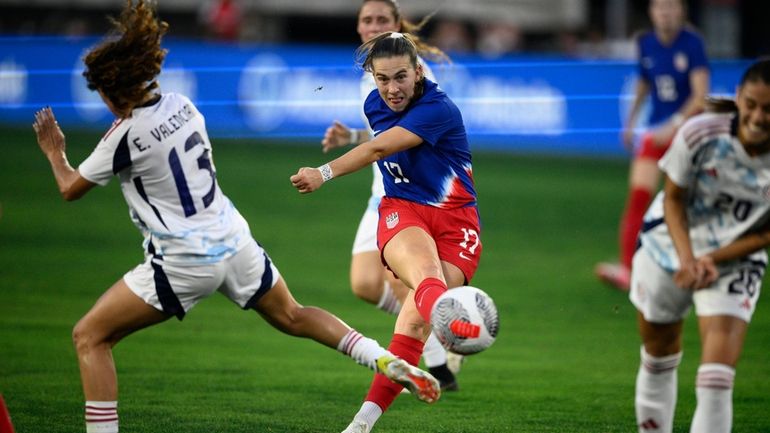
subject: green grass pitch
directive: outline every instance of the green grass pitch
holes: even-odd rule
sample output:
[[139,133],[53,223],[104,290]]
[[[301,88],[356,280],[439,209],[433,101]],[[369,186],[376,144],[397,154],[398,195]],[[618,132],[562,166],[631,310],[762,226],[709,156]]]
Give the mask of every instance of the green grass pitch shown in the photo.
[[[459,376],[461,392],[444,394],[436,405],[425,405],[403,395],[376,425],[377,433],[516,432],[634,432],[633,393],[639,350],[634,311],[625,295],[598,284],[591,273],[594,262],[615,256],[617,223],[626,191],[626,161],[499,154],[477,152],[473,161],[482,218],[483,257],[474,283],[495,298],[502,319],[499,340],[487,352],[468,358]],[[32,129],[1,129],[0,192],[0,387],[18,432],[84,432],[83,399],[70,330],[104,290],[142,259],[141,238],[130,222],[116,180],[73,203],[61,201],[47,162],[35,145]],[[181,323],[175,319],[128,337],[114,349],[120,384],[119,410],[122,431],[139,433],[180,432],[339,432],[347,425],[367,390],[372,374],[343,356],[311,341],[283,336],[252,312],[244,312],[218,294],[196,306]],[[354,298],[348,287],[349,256],[355,229],[368,197],[371,175],[367,170],[336,180],[311,196],[296,194],[287,179],[301,166],[317,166],[326,159],[318,146],[298,146],[285,143],[214,139],[219,184],[249,222],[254,235],[270,253],[300,303],[327,308],[364,333],[387,345],[395,319]],[[760,300],[737,372],[734,396],[734,432],[770,432],[770,306]],[[686,433],[694,408],[694,379],[699,357],[698,335],[691,315],[685,330],[685,356],[679,371],[679,398],[674,431]],[[71,164],[78,165],[99,139],[94,133],[67,131]]]

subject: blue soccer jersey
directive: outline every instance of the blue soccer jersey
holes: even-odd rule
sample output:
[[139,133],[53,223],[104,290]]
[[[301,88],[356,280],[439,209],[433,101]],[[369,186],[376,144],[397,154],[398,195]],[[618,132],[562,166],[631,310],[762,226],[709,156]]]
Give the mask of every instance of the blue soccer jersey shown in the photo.
[[436,83],[425,78],[423,95],[409,105],[404,111],[395,112],[386,105],[376,89],[370,93],[364,104],[365,113],[375,135],[394,127],[399,126],[421,137],[424,143],[410,149],[395,153],[377,162],[382,173],[386,196],[399,198],[441,208],[457,208],[476,204],[476,195],[472,174],[471,152],[460,111]]
[[662,45],[652,30],[641,35],[638,40],[639,48],[639,75],[650,84],[651,93],[651,111],[649,121],[649,125],[656,125],[666,120],[681,108],[691,94],[690,79],[690,73],[694,70],[700,68],[708,68],[708,63],[702,38],[695,32],[686,29],[681,31],[670,45]]

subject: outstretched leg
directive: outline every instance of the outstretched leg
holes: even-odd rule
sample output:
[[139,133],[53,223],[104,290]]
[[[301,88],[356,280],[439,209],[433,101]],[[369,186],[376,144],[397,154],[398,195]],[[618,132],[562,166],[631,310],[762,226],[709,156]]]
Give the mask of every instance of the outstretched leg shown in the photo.
[[[438,390],[438,382],[429,374],[411,366],[411,358],[405,359],[384,349],[374,340],[366,337],[351,328],[341,320],[327,311],[316,307],[306,307],[298,304],[291,294],[282,277],[257,303],[255,309],[274,327],[290,335],[312,339],[331,348],[334,348],[352,358],[357,362],[383,374],[392,386],[413,385],[409,380],[416,379],[427,381],[432,389]],[[414,392],[415,397],[426,402],[434,401],[439,397],[429,392]],[[416,355],[419,360],[420,350]]]
[[118,389],[116,372],[111,350],[122,338],[138,330],[166,320],[169,316],[147,304],[129,289],[125,282],[121,279],[102,295],[92,308],[75,326],[73,332],[73,340],[77,354],[86,404],[86,417],[87,431],[117,432],[117,403]]

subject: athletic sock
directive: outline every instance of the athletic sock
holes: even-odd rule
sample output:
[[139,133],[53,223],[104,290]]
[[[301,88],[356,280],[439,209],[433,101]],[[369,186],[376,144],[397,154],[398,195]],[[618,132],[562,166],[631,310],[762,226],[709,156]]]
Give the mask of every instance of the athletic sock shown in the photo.
[[117,401],[85,401],[85,409],[86,433],[118,433],[118,424]]
[[369,427],[372,428],[384,411],[376,404],[372,402],[368,401],[364,401],[358,413],[354,416],[354,420],[366,422]]
[[690,429],[690,433],[727,433],[731,431],[733,412],[732,398],[735,369],[725,364],[713,363],[706,363],[699,366],[696,378],[696,390],[697,404]]
[[424,320],[428,323],[430,323],[430,316],[431,310],[437,299],[440,295],[446,292],[447,288],[446,284],[440,280],[435,278],[426,278],[417,287],[414,297],[417,309]]
[[[402,385],[392,382],[384,374],[376,373],[365,400],[377,404],[383,412],[387,410],[390,405],[403,388]],[[388,348],[389,352],[414,366],[418,364],[424,345],[420,340],[412,338],[402,334],[394,334],[393,338]]]
[[621,263],[630,269],[633,256],[636,249],[638,236],[642,226],[643,218],[652,198],[652,193],[645,189],[636,187],[631,189],[628,196],[624,213],[621,220],[620,231],[620,257]]
[[386,280],[384,283],[383,290],[380,298],[376,306],[380,309],[386,312],[391,314],[396,315],[400,312],[401,308],[401,303],[396,297],[394,292],[389,282]]
[[639,432],[650,433],[662,433],[671,432],[677,396],[677,368],[681,361],[682,352],[662,357],[655,357],[647,353],[642,346],[641,353],[641,364],[637,375],[635,400],[636,416]]
[[370,338],[364,336],[353,329],[352,329],[338,342],[337,350],[350,357],[358,363],[376,371],[376,360],[380,357],[388,353],[385,349],[380,346],[378,342]]
[[14,428],[12,424],[11,418],[1,393],[0,395],[0,432],[5,433],[14,433]]

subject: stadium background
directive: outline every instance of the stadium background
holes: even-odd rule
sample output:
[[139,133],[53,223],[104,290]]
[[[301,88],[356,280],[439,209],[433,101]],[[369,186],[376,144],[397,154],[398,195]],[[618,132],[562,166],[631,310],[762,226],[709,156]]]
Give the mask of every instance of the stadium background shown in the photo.
[[[596,432],[633,431],[633,383],[639,358],[634,313],[625,296],[599,285],[590,273],[594,262],[615,255],[617,221],[624,197],[627,161],[616,140],[634,76],[631,34],[646,25],[644,2],[583,0],[491,1],[464,3],[446,1],[424,32],[436,44],[442,29],[467,30],[470,41],[448,47],[455,63],[437,69],[441,84],[463,108],[475,151],[474,166],[484,227],[485,255],[474,283],[494,296],[502,313],[501,339],[486,353],[469,359],[460,377],[462,391],[429,408],[401,398],[377,427],[380,432]],[[314,2],[276,1],[244,2],[244,22],[237,41],[215,39],[201,22],[198,1],[161,0],[161,15],[172,24],[162,88],[189,93],[203,111],[214,139],[219,182],[250,223],[256,237],[270,252],[301,303],[328,307],[358,329],[387,342],[394,321],[349,295],[347,269],[353,232],[368,195],[369,173],[361,171],[308,198],[292,191],[287,178],[300,166],[322,163],[318,142],[325,126],[334,117],[356,125],[359,72],[353,66],[355,3],[329,0]],[[111,118],[81,81],[79,57],[104,29],[104,15],[117,13],[123,2],[87,0],[27,2],[0,0],[0,134],[3,152],[0,167],[0,385],[18,432],[82,432],[82,398],[74,353],[68,337],[72,326],[108,285],[141,260],[140,238],[129,222],[116,182],[75,204],[62,203],[30,128],[33,110],[51,104],[62,120],[73,165],[84,159]],[[121,422],[127,431],[249,431],[308,432],[341,430],[364,395],[370,374],[324,348],[282,336],[217,296],[195,308],[183,324],[173,321],[130,337],[115,348],[121,387]],[[694,23],[704,30],[713,62],[713,93],[730,94],[745,63],[767,51],[766,29],[756,23],[761,1],[689,1]],[[760,300],[736,379],[735,432],[769,431],[770,375],[770,309]],[[687,325],[675,431],[686,431],[695,404],[692,386],[698,356],[697,333],[691,316]],[[518,44],[492,53],[477,48],[485,27],[500,21],[518,30]],[[406,13],[415,20],[437,8],[438,2],[401,2]]]

